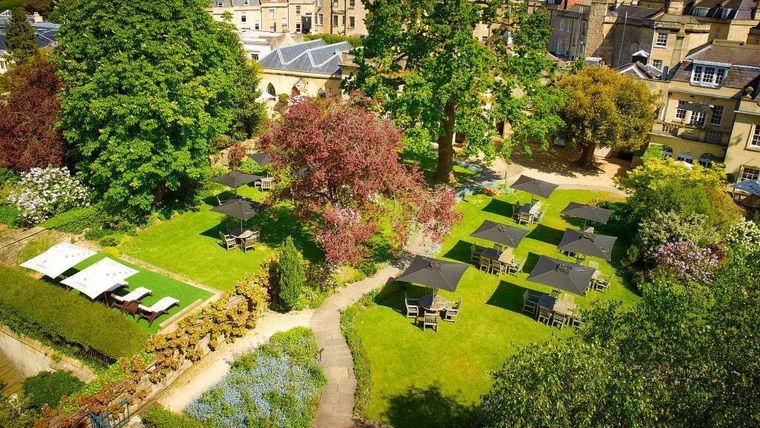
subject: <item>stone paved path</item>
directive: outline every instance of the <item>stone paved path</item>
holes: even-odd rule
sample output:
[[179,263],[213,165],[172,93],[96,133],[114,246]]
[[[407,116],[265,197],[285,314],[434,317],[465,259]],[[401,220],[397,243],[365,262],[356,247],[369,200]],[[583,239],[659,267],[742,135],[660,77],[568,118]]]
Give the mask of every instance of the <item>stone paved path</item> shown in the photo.
[[360,299],[363,295],[383,286],[392,278],[396,277],[400,272],[399,268],[392,266],[388,266],[377,272],[374,276],[353,284],[327,299],[314,313],[311,320],[311,326],[314,331],[322,351],[322,362],[328,382],[322,393],[320,403],[316,417],[311,426],[317,428],[341,428],[353,426],[352,418],[356,381],[353,370],[353,358],[347,343],[340,330],[340,312]]

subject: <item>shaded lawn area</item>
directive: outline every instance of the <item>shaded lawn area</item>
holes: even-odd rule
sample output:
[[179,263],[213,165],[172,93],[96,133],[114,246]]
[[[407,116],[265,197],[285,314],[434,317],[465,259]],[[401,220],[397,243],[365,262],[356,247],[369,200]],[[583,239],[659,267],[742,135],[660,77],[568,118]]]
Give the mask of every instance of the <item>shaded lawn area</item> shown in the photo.
[[[532,231],[514,251],[518,258],[529,256],[524,270],[516,276],[506,275],[499,278],[472,268],[466,272],[455,293],[441,292],[448,300],[464,299],[457,324],[442,322],[437,333],[429,329],[424,332],[403,315],[403,290],[379,298],[356,318],[356,329],[366,349],[371,368],[371,396],[364,416],[399,427],[442,426],[461,426],[469,417],[470,409],[490,387],[490,372],[499,369],[509,354],[527,344],[572,334],[572,328],[560,330],[534,321],[532,317],[522,312],[522,295],[526,288],[550,293],[551,287],[525,281],[540,254],[570,260],[555,249],[566,227],[580,227],[582,221],[560,217],[559,212],[571,201],[582,203],[618,197],[607,193],[573,190],[556,190],[548,202],[548,210],[542,224],[531,227]],[[529,197],[521,193],[495,198],[479,195],[470,196],[457,206],[464,218],[443,243],[439,257],[469,263],[471,243],[492,246],[488,241],[475,240],[469,236],[485,219],[515,225],[511,218],[511,203],[518,195],[524,203]],[[613,282],[606,293],[589,292],[586,297],[574,296],[581,309],[595,299],[610,299],[632,304],[638,297],[623,285],[612,264],[595,258],[604,274],[612,277]],[[613,252],[613,265],[624,255],[626,244],[618,241]],[[424,295],[422,287],[408,286],[409,297]]]
[[[213,195],[195,210],[176,215],[167,221],[162,221],[140,232],[134,237],[119,247],[123,253],[190,278],[206,285],[226,291],[233,290],[235,283],[259,269],[262,262],[271,256],[288,235],[292,235],[297,245],[307,259],[314,260],[322,257],[320,250],[310,241],[309,234],[289,215],[290,207],[285,204],[274,205],[243,224],[247,226],[260,226],[262,235],[254,250],[244,253],[238,248],[228,251],[222,247],[219,232],[240,226],[239,220],[229,219],[223,214],[210,211],[217,202]],[[256,201],[263,201],[267,194],[247,186],[238,189],[241,195]],[[219,197],[223,201],[230,194],[224,193]]]
[[[102,253],[98,254],[84,261],[74,267],[75,270],[81,270],[104,258],[109,257],[140,272],[127,279],[129,286],[120,290],[116,294],[123,295],[139,287],[144,287],[151,290],[152,294],[141,299],[141,304],[148,306],[167,296],[172,297],[179,300],[179,305],[175,305],[165,314],[155,319],[152,325],[148,326],[147,319],[136,320],[138,326],[152,334],[157,332],[161,323],[198,300],[205,300],[211,297],[212,293],[154,272],[140,268],[119,258]],[[102,298],[93,304],[103,304]],[[71,292],[78,293],[76,290]]]
[[[435,183],[435,173],[437,165],[437,156],[433,153],[416,153],[408,151],[403,151],[401,154],[401,159],[404,164],[409,165],[415,164],[422,172],[428,183]],[[469,181],[475,177],[476,173],[473,171],[456,164],[453,167],[453,174],[456,180],[456,182],[461,183]]]

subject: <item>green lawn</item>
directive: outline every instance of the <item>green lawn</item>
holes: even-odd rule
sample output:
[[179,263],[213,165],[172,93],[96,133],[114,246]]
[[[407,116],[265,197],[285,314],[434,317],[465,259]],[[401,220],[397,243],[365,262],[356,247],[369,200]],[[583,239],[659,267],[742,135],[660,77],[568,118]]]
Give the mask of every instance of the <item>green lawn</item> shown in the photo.
[[[244,224],[248,226],[255,225],[261,227],[261,240],[256,246],[255,251],[244,253],[238,249],[228,251],[222,247],[219,232],[227,230],[228,221],[226,216],[209,210],[216,204],[216,197],[210,197],[196,210],[177,215],[166,221],[160,222],[140,232],[133,238],[121,245],[119,249],[123,253],[188,277],[203,284],[227,291],[233,289],[236,282],[249,273],[257,271],[263,261],[274,253],[274,249],[282,243],[288,235],[293,236],[297,246],[307,258],[314,260],[321,257],[321,253],[309,239],[307,231],[300,227],[290,215],[290,208],[284,204],[278,204],[257,215]],[[247,186],[240,188],[239,194],[260,202],[265,199],[266,194]],[[239,227],[239,220],[229,221],[229,227]],[[225,194],[219,197],[223,200],[229,195]]]
[[140,272],[126,279],[130,286],[119,291],[118,294],[123,295],[138,287],[144,287],[150,289],[153,293],[141,300],[142,305],[149,306],[163,297],[168,296],[178,299],[180,304],[170,309],[167,313],[157,318],[150,327],[146,319],[140,319],[137,323],[140,327],[152,333],[156,333],[159,328],[159,324],[190,305],[197,300],[205,300],[212,296],[212,292],[197,288],[183,282],[178,281],[154,272],[140,268],[121,259],[102,253],[98,254],[76,265],[74,269],[81,270],[108,256],[119,262],[138,270]]
[[[556,190],[548,202],[548,211],[542,224],[535,226],[515,251],[517,257],[528,257],[524,271],[517,276],[496,277],[472,268],[467,271],[455,293],[441,293],[451,300],[463,297],[463,305],[457,324],[443,323],[437,333],[430,330],[422,331],[400,313],[403,306],[403,292],[393,293],[383,298],[379,298],[356,318],[356,329],[366,349],[371,369],[371,395],[365,416],[397,426],[455,426],[462,422],[457,417],[468,417],[466,408],[476,403],[490,387],[489,372],[498,369],[509,354],[522,345],[572,333],[572,329],[559,330],[538,323],[522,312],[522,294],[526,288],[547,292],[551,288],[526,281],[527,273],[534,266],[539,254],[568,259],[557,252],[556,247],[569,223],[558,214],[571,201],[583,203],[616,197],[606,193],[571,190]],[[464,219],[444,242],[439,257],[469,263],[471,243],[477,242],[468,236],[486,219],[514,225],[510,217],[513,196],[491,198],[484,195],[473,195],[458,205]],[[627,304],[636,300],[636,295],[622,285],[612,265],[598,258],[602,272],[613,277],[613,283],[606,293],[589,292],[586,299],[576,295],[576,302],[582,307],[592,300],[600,298],[620,300]],[[625,249],[625,243],[619,242],[613,253],[613,263],[620,259]],[[410,296],[422,295],[422,287],[411,286],[408,291]],[[524,194],[518,194],[524,203],[528,197]],[[482,245],[493,245],[486,241],[478,241]]]

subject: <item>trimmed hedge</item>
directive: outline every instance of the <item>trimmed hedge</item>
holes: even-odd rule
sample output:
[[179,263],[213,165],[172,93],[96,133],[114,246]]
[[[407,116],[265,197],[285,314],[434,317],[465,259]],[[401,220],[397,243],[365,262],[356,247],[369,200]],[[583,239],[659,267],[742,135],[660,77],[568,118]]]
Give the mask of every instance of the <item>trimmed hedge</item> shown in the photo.
[[327,44],[333,44],[343,42],[347,42],[355,48],[363,45],[363,41],[361,36],[351,36],[328,34],[310,34],[304,36],[304,40],[308,41],[322,38]]
[[18,223],[18,210],[14,206],[5,204],[0,204],[0,224],[5,224],[11,227],[17,227]]
[[94,350],[114,359],[131,356],[141,351],[149,333],[137,327],[136,322],[127,316],[109,308],[99,302],[92,302],[61,287],[36,280],[20,269],[0,266],[0,322],[15,331],[44,341],[69,348],[82,355],[86,355],[89,350]]
[[69,233],[78,234],[88,230],[100,230],[108,220],[108,216],[102,211],[98,205],[89,205],[91,206],[76,208],[57,215],[43,222],[41,226],[47,228]]
[[195,420],[182,414],[178,414],[168,410],[160,405],[156,404],[150,406],[142,417],[142,423],[147,428],[202,428],[206,426],[199,421]]
[[58,371],[54,372],[44,371],[24,380],[23,389],[24,396],[28,398],[28,407],[39,411],[46,404],[52,408],[56,408],[62,397],[70,395],[80,390],[85,384],[70,373],[65,371]]

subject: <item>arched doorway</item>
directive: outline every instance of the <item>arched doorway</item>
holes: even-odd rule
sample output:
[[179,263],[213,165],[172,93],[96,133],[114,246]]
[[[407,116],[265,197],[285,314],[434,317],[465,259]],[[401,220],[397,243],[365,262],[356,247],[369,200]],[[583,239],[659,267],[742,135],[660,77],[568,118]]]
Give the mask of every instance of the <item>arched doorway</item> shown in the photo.
[[276,92],[274,87],[272,83],[269,83],[267,86],[266,92],[273,97],[277,96],[276,95]]

